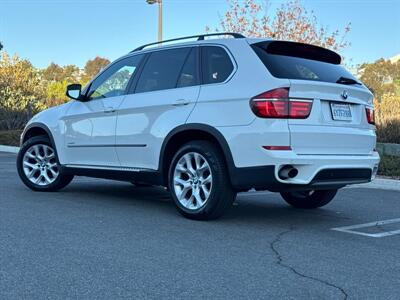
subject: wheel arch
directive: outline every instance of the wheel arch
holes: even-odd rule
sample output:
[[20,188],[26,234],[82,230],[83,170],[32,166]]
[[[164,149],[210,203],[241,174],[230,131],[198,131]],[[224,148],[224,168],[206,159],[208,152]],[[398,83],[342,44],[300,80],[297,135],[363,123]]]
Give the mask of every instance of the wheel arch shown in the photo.
[[184,144],[193,140],[207,140],[213,142],[219,148],[223,155],[228,169],[230,180],[231,178],[232,171],[235,167],[231,151],[225,138],[220,131],[213,127],[205,124],[195,123],[181,125],[172,130],[165,138],[161,148],[159,162],[159,166],[158,170],[162,177],[164,185],[167,185],[169,165],[170,164],[175,153]]
[[53,136],[50,130],[47,126],[42,123],[30,123],[24,130],[21,136],[21,145],[27,141],[30,138],[37,136],[47,136],[50,140],[54,148],[55,145]]

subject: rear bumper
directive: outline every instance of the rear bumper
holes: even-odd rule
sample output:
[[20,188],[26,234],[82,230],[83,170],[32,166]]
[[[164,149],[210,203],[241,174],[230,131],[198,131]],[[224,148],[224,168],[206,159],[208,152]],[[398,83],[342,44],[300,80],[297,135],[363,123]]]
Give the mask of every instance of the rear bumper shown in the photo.
[[273,192],[292,191],[307,190],[312,189],[316,190],[321,189],[336,189],[341,188],[347,185],[365,183],[372,181],[373,170],[368,168],[352,169],[325,169],[318,172],[311,182],[307,184],[282,183],[275,178],[276,166],[265,166],[261,167],[237,168],[231,181],[234,188],[240,191],[245,191],[254,188],[257,190],[268,190]]
[[[353,184],[365,183],[372,180],[379,162],[379,156],[375,151],[372,155],[364,156],[314,156],[300,157],[289,159],[280,159],[276,164],[263,166],[237,168],[235,167],[231,169],[231,181],[234,188],[242,191],[254,188],[260,190],[269,190],[275,192],[294,190],[319,189],[334,189]],[[283,180],[278,175],[279,170],[286,165],[290,165],[298,169],[298,174],[296,177]]]

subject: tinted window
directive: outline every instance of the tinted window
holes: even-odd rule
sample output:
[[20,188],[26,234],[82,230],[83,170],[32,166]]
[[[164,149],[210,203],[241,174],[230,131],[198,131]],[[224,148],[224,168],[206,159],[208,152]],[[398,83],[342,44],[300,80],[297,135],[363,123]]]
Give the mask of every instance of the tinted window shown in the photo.
[[231,60],[226,52],[222,47],[212,46],[206,46],[202,48],[202,79],[204,84],[216,83],[223,82],[227,79],[232,72],[234,68]]
[[187,58],[180,75],[178,80],[177,87],[186,87],[196,85],[198,84],[197,59],[197,54],[196,56],[197,49],[193,48]]
[[292,51],[285,50],[283,55],[276,49],[273,51],[268,51],[268,44],[263,43],[252,45],[252,48],[269,71],[274,77],[281,78],[307,80],[319,81],[335,83],[340,77],[350,78],[356,80],[353,75],[340,65],[338,59],[334,60],[335,56],[331,58],[327,55],[323,55],[323,51],[332,51],[320,48],[322,53],[318,53],[315,46],[311,46],[307,56],[307,49],[308,45],[304,45],[300,44],[302,48],[298,50],[297,57],[294,50]]
[[192,48],[179,48],[181,49],[176,49],[157,51],[151,53],[149,58],[145,65],[136,87],[136,93],[153,91],[167,89],[175,88],[184,63],[191,49]]
[[127,87],[129,81],[135,72],[140,62],[144,55],[137,55],[127,58],[123,59],[115,63],[108,68],[95,79],[90,86],[89,90],[87,94],[89,99],[94,99],[105,98],[123,95]]

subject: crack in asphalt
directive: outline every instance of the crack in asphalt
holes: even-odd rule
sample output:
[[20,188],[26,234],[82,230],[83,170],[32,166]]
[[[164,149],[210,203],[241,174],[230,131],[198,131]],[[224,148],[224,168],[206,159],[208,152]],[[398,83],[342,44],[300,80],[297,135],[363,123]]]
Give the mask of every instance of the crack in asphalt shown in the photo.
[[275,255],[277,259],[277,265],[278,265],[287,269],[296,275],[301,277],[304,278],[318,282],[330,287],[334,288],[340,291],[343,296],[343,299],[348,299],[348,295],[345,290],[341,287],[331,283],[315,277],[304,274],[297,270],[295,268],[284,262],[282,255],[280,253],[277,248],[277,244],[279,244],[280,243],[283,236],[290,233],[294,231],[293,227],[290,228],[290,229],[279,233],[275,238],[270,244],[270,248],[271,250]]

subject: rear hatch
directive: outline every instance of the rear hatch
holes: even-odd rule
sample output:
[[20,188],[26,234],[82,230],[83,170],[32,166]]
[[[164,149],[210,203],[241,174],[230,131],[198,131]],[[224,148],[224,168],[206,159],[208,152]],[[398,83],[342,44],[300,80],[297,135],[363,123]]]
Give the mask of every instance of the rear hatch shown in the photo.
[[288,119],[292,149],[298,154],[309,155],[366,155],[371,153],[375,145],[375,137],[373,126],[367,122],[366,108],[371,106],[373,96],[369,90],[340,65],[340,56],[334,52],[323,48],[299,43],[276,41],[268,41],[251,45],[269,71],[274,77],[290,79],[289,94],[289,99],[312,99],[312,106],[310,114],[306,119]]

